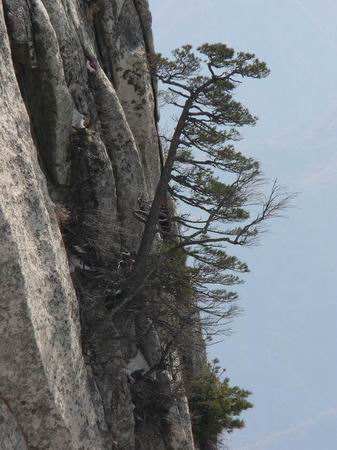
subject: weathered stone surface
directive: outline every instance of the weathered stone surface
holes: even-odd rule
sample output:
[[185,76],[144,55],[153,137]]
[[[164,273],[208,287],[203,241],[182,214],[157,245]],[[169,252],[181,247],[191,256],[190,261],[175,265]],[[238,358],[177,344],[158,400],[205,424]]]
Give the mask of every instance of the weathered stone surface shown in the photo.
[[[158,132],[155,121],[156,117],[156,108],[154,87],[152,78],[150,74],[147,56],[153,49],[152,36],[150,30],[150,16],[146,2],[142,1],[125,0],[118,17],[117,50],[116,67],[117,91],[130,126],[138,144],[149,189],[154,190],[159,176],[159,150]],[[137,6],[142,16],[138,15]]]
[[135,217],[134,213],[139,207],[139,199],[147,200],[148,196],[145,184],[144,175],[136,142],[127,121],[122,107],[111,83],[102,70],[99,69],[90,76],[94,91],[96,104],[102,130],[102,136],[113,167],[116,183],[117,207],[121,224],[124,230],[124,234],[128,237],[125,247],[129,250],[134,250],[140,239],[136,232],[140,230],[139,222]]
[[105,426],[103,411],[96,393],[89,388],[90,379],[82,356],[77,304],[69,273],[68,266],[60,234],[43,178],[38,165],[36,151],[31,138],[29,120],[17,84],[11,60],[8,41],[1,7],[0,22],[0,84],[1,88],[0,105],[0,131],[1,143],[0,190],[1,194],[0,211],[0,284],[1,288],[0,323],[1,344],[0,349],[0,397],[5,398],[27,438],[29,448],[47,449],[74,448],[105,448],[100,435]]
[[194,450],[189,413],[185,398],[177,400],[173,394],[169,374],[163,369],[155,370],[150,381],[170,401],[150,419],[144,416],[141,424],[137,415],[131,373],[145,367],[151,368],[159,362],[162,348],[160,337],[155,329],[145,335],[141,328],[149,328],[149,320],[144,316],[136,323],[134,310],[120,314],[112,323],[105,302],[115,297],[115,284],[131,267],[143,226],[135,214],[141,203],[152,199],[160,171],[160,150],[157,129],[156,87],[150,72],[148,57],[153,51],[150,10],[145,0],[6,0],[0,7],[0,366],[0,448],[68,450],[87,449],[152,450]]
[[25,438],[14,416],[7,405],[2,398],[0,400],[0,448],[3,450],[10,450],[14,449],[19,450],[27,450],[27,446]]

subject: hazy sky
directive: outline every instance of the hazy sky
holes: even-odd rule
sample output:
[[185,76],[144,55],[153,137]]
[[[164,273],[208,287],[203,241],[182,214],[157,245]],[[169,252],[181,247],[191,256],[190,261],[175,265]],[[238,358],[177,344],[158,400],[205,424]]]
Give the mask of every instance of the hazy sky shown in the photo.
[[266,80],[254,80],[241,88],[240,97],[260,119],[257,127],[245,131],[240,147],[261,161],[265,176],[276,177],[291,191],[299,192],[295,207],[288,212],[288,217],[272,223],[260,246],[244,250],[242,256],[250,264],[251,272],[241,290],[241,304],[246,312],[233,323],[234,334],[221,344],[211,349],[212,356],[218,356],[234,382],[253,391],[255,408],[247,414],[247,428],[231,437],[231,450],[337,450],[337,303],[336,299],[337,271],[336,263],[337,257],[337,3],[333,0],[151,0],[156,46],[162,53],[186,43],[225,42],[238,49],[253,51],[270,65],[273,74]]

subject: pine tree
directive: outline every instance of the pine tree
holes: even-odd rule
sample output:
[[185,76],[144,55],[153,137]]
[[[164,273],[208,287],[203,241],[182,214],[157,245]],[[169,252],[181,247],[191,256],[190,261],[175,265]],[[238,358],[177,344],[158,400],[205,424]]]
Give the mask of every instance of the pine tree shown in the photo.
[[[167,151],[160,179],[145,224],[143,236],[139,248],[133,273],[124,288],[124,299],[117,311],[137,296],[154,272],[151,266],[153,259],[153,245],[164,208],[168,205],[170,197],[187,206],[188,214],[177,214],[165,224],[171,224],[170,233],[164,232],[164,248],[154,264],[158,268],[162,260],[163,275],[167,278],[167,260],[182,252],[185,260],[192,261],[187,272],[180,263],[177,277],[171,272],[172,286],[181,283],[181,272],[190,284],[194,306],[192,315],[202,314],[205,327],[212,330],[214,324],[232,317],[237,311],[235,304],[238,295],[227,288],[241,282],[239,275],[248,271],[247,265],[228,253],[228,247],[232,245],[246,246],[252,243],[257,237],[264,222],[279,213],[285,206],[289,198],[282,195],[280,188],[275,182],[268,197],[262,197],[259,188],[262,180],[258,161],[242,154],[235,146],[240,139],[240,127],[255,125],[257,119],[248,109],[235,99],[236,90],[245,78],[265,78],[270,73],[267,65],[250,53],[236,52],[224,44],[203,44],[195,51],[190,44],[174,50],[171,60],[159,54],[153,57],[151,62],[153,74],[163,89],[161,96],[165,103],[174,106],[179,112],[172,134],[161,138]],[[135,66],[132,76],[140,69]]]

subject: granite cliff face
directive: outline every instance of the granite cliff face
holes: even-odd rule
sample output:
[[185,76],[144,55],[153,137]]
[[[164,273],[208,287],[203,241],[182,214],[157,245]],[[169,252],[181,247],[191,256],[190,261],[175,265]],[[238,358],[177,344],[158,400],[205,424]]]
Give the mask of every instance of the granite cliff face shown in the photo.
[[[188,405],[183,396],[174,396],[169,372],[159,368],[154,371],[152,391],[165,392],[167,401],[155,407],[144,386],[138,392],[129,375],[140,369],[155,367],[161,357],[160,337],[146,316],[123,313],[112,320],[105,302],[113,288],[114,279],[131,262],[140,240],[142,224],[134,213],[145,202],[151,201],[160,172],[161,158],[157,129],[156,85],[148,70],[148,56],[153,50],[150,12],[146,0],[3,0],[0,6],[0,300],[0,450],[46,449],[59,450],[85,449],[194,450]],[[149,406],[146,413],[140,413],[139,398],[141,394]],[[135,65],[141,69],[133,73]]]

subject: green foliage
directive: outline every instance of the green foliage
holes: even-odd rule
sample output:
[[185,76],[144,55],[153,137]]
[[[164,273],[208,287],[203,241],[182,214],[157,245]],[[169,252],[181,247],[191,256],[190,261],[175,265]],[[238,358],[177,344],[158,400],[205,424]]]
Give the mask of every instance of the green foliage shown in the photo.
[[165,103],[175,107],[181,113],[176,121],[172,135],[164,136],[164,143],[167,147],[167,160],[174,161],[169,177],[169,193],[181,204],[186,204],[188,213],[175,216],[177,234],[175,240],[184,251],[190,268],[189,280],[193,293],[192,298],[197,300],[203,318],[212,314],[214,321],[207,320],[207,327],[231,318],[238,310],[233,304],[237,298],[235,292],[228,291],[228,286],[240,283],[239,275],[248,271],[247,266],[235,257],[228,254],[228,246],[233,245],[247,245],[253,242],[259,233],[261,224],[280,210],[285,204],[275,184],[270,196],[265,199],[260,194],[261,173],[258,161],[243,154],[236,146],[240,138],[240,128],[244,126],[255,126],[257,118],[234,97],[244,78],[265,78],[270,73],[266,63],[256,58],[253,53],[237,52],[225,44],[220,43],[210,44],[206,43],[195,50],[188,44],[173,51],[171,59],[159,54],[154,58],[152,66],[154,75],[160,82]]
[[[267,66],[250,53],[236,52],[225,44],[203,44],[195,51],[189,44],[173,51],[171,59],[158,55],[155,62],[156,75],[166,89],[165,100],[170,104],[182,109],[187,113],[180,135],[171,186],[171,192],[176,198],[190,206],[199,209],[200,213],[212,215],[212,223],[218,225],[226,222],[247,220],[250,214],[243,209],[249,200],[248,195],[249,187],[258,181],[260,175],[258,162],[244,155],[232,144],[240,139],[238,128],[247,125],[255,125],[256,117],[250,113],[248,109],[234,98],[236,88],[241,84],[240,78],[265,78],[269,73]],[[165,141],[173,143],[168,136]],[[212,228],[212,234],[218,230]],[[187,101],[190,105],[186,111]],[[189,225],[183,221],[184,225]]]
[[[261,179],[259,163],[254,159],[243,154],[237,147],[241,126],[255,126],[257,118],[236,98],[236,91],[245,78],[263,78],[270,74],[266,64],[250,53],[238,52],[221,43],[201,45],[196,51],[189,44],[173,51],[171,59],[157,54],[151,61],[153,76],[157,78],[164,91],[163,99],[180,113],[173,125],[172,133],[163,137],[163,146],[166,152],[161,174],[150,209],[146,217],[143,234],[136,258],[133,273],[123,286],[124,304],[130,302],[143,287],[156,290],[160,302],[149,305],[149,315],[154,324],[164,330],[170,343],[177,339],[177,335],[201,325],[206,339],[211,339],[214,334],[228,330],[227,324],[239,310],[236,306],[237,295],[231,288],[241,282],[240,276],[248,271],[248,267],[235,256],[230,255],[229,246],[243,246],[252,243],[259,233],[263,223],[277,213],[284,205],[285,201],[275,184],[269,197],[263,198],[259,190]],[[170,213],[169,220],[164,220],[162,212],[168,209],[170,194],[181,204],[186,204],[186,214],[174,214],[174,207]],[[138,65],[123,73],[130,81],[141,74],[142,67]],[[163,246],[154,245],[155,237],[159,231]]]
[[225,431],[229,433],[236,429],[240,429],[244,427],[244,421],[238,417],[242,412],[254,406],[247,400],[251,393],[236,386],[230,386],[230,382],[228,378],[221,379],[221,369],[217,365],[216,359],[213,363],[208,365],[201,376],[192,382],[190,398],[190,406],[193,422],[193,429],[194,435],[202,450],[208,441],[216,443],[220,434]]

